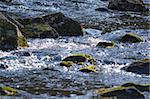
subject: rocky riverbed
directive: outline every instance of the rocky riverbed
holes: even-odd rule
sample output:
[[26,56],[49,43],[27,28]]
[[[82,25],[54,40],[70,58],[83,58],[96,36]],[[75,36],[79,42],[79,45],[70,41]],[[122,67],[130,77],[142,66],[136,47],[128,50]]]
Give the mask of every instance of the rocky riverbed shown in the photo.
[[[128,72],[123,68],[128,66],[132,63],[141,60],[145,59],[149,59],[149,45],[150,41],[149,34],[149,14],[142,12],[122,11],[112,10],[107,8],[108,4],[108,0],[84,0],[86,1],[78,0],[14,0],[10,3],[2,2],[0,0],[0,11],[6,11],[12,18],[35,18],[41,16],[47,15],[53,13],[60,12],[64,14],[65,16],[70,18],[81,23],[83,30],[83,36],[81,35],[76,37],[60,36],[56,38],[27,38],[27,42],[29,47],[20,49],[4,51],[0,50],[0,86],[8,86],[18,90],[19,95],[13,96],[0,96],[3,99],[19,99],[23,98],[32,99],[49,99],[53,98],[62,99],[84,99],[82,98],[91,99],[97,99],[102,98],[102,94],[99,94],[98,90],[102,88],[112,88],[116,86],[120,86],[125,83],[150,84],[150,78],[149,73],[143,73]],[[96,63],[91,65],[96,65],[96,72],[91,72],[89,73],[80,71],[83,66],[81,62],[81,65],[75,61],[71,63],[71,67],[61,66],[60,67],[60,63],[67,57],[71,55],[88,55],[92,56]],[[121,41],[121,38],[127,34],[132,34],[132,38],[128,40],[135,39],[137,40],[133,42],[128,42]],[[144,94],[145,99],[149,99],[149,91],[145,91],[140,94]],[[84,61],[84,65],[89,66],[91,63]],[[98,42],[105,42],[104,45],[99,45],[98,47]],[[148,1],[144,1],[147,5],[148,5]],[[105,45],[107,41],[110,44]],[[145,64],[150,63],[146,61]],[[94,9],[101,8],[98,10]],[[148,8],[150,6],[145,6]],[[55,28],[55,25],[52,27]],[[45,22],[44,25],[45,28]]]

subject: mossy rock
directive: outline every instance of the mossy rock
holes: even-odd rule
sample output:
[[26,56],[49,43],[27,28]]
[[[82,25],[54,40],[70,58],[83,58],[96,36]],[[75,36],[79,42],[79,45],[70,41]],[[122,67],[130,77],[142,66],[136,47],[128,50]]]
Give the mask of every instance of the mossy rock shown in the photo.
[[115,44],[114,42],[100,42],[95,46],[105,48],[112,48],[116,45]]
[[0,96],[14,96],[18,95],[18,91],[15,89],[8,87],[0,87]]
[[22,35],[19,29],[14,23],[9,20],[1,13],[0,14],[0,50],[12,50],[22,47],[26,47],[28,46],[26,38]]
[[137,43],[145,41],[140,37],[135,34],[129,33],[125,35],[119,40],[124,43],[126,42],[133,43]]
[[150,70],[149,72],[150,68],[150,59],[142,59],[144,60],[140,60],[132,63],[127,66],[122,68],[124,70],[128,72],[131,72],[139,74],[143,74],[150,75]]
[[67,57],[63,59],[60,63],[61,66],[65,66],[69,67],[73,65],[74,64],[83,65],[85,61],[86,63],[86,61],[89,62],[91,64],[95,65],[96,63],[96,62],[91,55],[83,54],[74,54],[72,55]]
[[60,66],[64,66],[69,67],[73,65],[75,63],[71,61],[61,61],[60,64]]
[[119,87],[107,88],[103,88],[97,91],[102,97],[116,97],[118,99],[118,98],[121,99],[125,99],[129,98],[130,99],[132,97],[136,98],[137,99],[144,99],[144,95],[138,90],[134,87],[127,87],[117,86]]
[[33,38],[57,38],[59,36],[58,33],[53,30],[53,28],[46,24],[40,23],[30,23],[32,24],[25,25],[23,29],[22,27],[21,30],[24,34],[26,37]]
[[138,90],[142,92],[146,91],[149,92],[150,90],[150,84],[140,84],[130,83],[126,83],[121,86],[126,87],[134,87],[138,89]]
[[96,66],[94,65],[90,65],[92,66],[87,66],[82,68],[81,67],[79,71],[89,73],[89,72],[93,72],[96,73],[97,69],[96,71]]

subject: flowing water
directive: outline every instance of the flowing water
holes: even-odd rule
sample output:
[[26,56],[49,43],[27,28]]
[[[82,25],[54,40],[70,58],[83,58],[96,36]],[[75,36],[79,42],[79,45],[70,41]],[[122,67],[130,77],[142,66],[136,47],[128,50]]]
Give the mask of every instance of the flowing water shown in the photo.
[[[11,97],[0,97],[2,99],[42,99],[58,98],[81,99],[85,98],[88,99],[98,99],[101,97],[96,93],[96,89],[103,87],[108,87],[120,85],[127,82],[133,82],[143,84],[150,84],[150,76],[134,74],[135,73],[126,72],[120,69],[123,67],[134,61],[142,59],[149,58],[149,46],[150,40],[149,33],[149,29],[145,28],[136,28],[136,29],[129,25],[129,26],[120,28],[104,34],[102,30],[93,29],[89,28],[83,30],[87,33],[83,36],[79,37],[60,37],[57,39],[28,39],[28,43],[30,47],[24,49],[20,49],[6,52],[0,50],[0,64],[5,64],[9,67],[6,69],[0,69],[0,85],[3,86],[3,85],[12,87],[17,89],[21,91],[21,96]],[[141,13],[111,11],[105,12],[101,12],[95,11],[96,8],[101,7],[107,7],[108,2],[106,0],[105,2],[98,0],[34,0],[15,0],[10,4],[0,2],[0,10],[9,12],[10,13],[15,13],[16,16],[33,17],[45,14],[57,12],[62,12],[66,15],[78,21],[89,24],[95,24],[104,20],[111,23],[123,23],[123,20],[116,20],[116,16],[125,15],[129,14],[132,18],[136,16],[136,21],[140,21],[140,25],[146,21],[144,20],[149,21],[149,16]],[[78,66],[74,66],[70,68],[59,66],[60,61],[67,56],[73,54],[78,54],[76,53],[91,54],[97,62],[98,73],[84,73],[80,72]],[[131,44],[127,43],[122,43],[118,41],[119,38],[129,32],[137,34],[145,40],[144,42]],[[96,45],[99,41],[113,41],[116,43],[114,48],[97,48]],[[25,56],[21,53],[28,52],[32,55],[28,56]],[[145,93],[144,96],[148,99],[149,97],[149,93]]]

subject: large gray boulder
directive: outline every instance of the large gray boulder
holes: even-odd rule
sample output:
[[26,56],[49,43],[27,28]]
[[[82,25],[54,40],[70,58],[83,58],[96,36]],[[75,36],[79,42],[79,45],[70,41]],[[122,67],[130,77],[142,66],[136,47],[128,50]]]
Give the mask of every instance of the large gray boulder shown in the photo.
[[15,23],[10,20],[10,18],[7,18],[9,17],[0,12],[0,50],[11,50],[16,49],[22,47],[26,47],[28,46],[26,38],[23,36],[18,27]]
[[110,0],[108,7],[109,9],[123,11],[136,11],[137,12],[142,11],[146,11],[149,9],[146,9],[144,5],[143,0]]

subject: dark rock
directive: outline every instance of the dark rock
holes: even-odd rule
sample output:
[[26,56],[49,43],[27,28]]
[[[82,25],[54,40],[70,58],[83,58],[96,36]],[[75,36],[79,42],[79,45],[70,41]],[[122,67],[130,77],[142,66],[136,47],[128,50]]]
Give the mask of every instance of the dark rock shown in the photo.
[[144,5],[143,0],[110,0],[108,7],[109,9],[123,11],[137,11],[135,12],[139,11],[143,12],[144,11],[148,11],[148,9],[146,9]]
[[137,43],[145,41],[140,37],[134,34],[129,33],[125,35],[120,39],[120,41],[126,43],[124,42]]
[[26,36],[24,37],[31,38],[58,38],[59,36],[59,35],[55,29],[54,29],[46,23],[45,23],[43,19],[39,17],[40,18],[31,18],[21,19],[17,19],[23,26],[24,27],[21,27],[21,29],[22,33]]
[[0,69],[7,69],[8,67],[8,66],[4,64],[0,64]]
[[79,22],[75,21],[72,19],[63,15],[62,13],[54,13],[56,14],[52,14],[44,16],[43,18],[45,21],[46,22],[58,32],[60,36],[82,36],[83,34],[82,27]]
[[102,41],[104,42],[100,42],[95,46],[99,47],[106,48],[113,48],[115,46],[114,42],[110,42]]
[[143,60],[142,60],[134,62],[123,68],[122,69],[128,72],[131,72],[139,74],[143,74],[150,75],[150,59],[145,59]]
[[109,88],[105,88],[98,90],[98,93],[103,97],[112,97],[113,98],[114,97],[118,99],[129,99],[127,98],[131,99],[129,98],[133,97],[137,99],[144,99],[144,95],[138,90],[134,87],[123,87],[119,86],[117,87]]
[[140,84],[130,83],[126,83],[121,86],[126,87],[134,87],[141,91],[142,92],[146,91],[149,92],[150,90],[150,84]]
[[98,8],[94,10],[96,11],[107,12],[108,12],[108,9],[106,8]]
[[0,50],[11,50],[16,49],[22,47],[26,47],[28,46],[26,38],[24,37],[20,31],[18,26],[13,22],[10,20],[8,19],[12,19],[11,18],[7,16],[0,12]]

